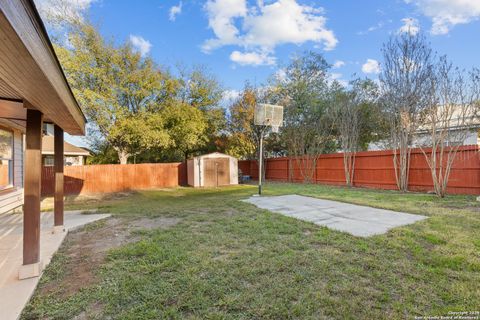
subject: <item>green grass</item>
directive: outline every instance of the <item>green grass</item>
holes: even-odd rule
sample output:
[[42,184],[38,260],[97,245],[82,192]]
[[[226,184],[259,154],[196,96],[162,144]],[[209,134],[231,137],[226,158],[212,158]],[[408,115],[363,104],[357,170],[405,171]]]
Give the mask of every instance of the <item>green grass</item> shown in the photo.
[[[96,207],[128,221],[145,217],[180,217],[182,222],[167,229],[144,230],[136,233],[137,241],[109,251],[106,260],[99,265],[96,274],[99,280],[69,296],[62,295],[61,289],[42,293],[42,288],[64,279],[69,272],[65,254],[73,244],[67,240],[46,271],[36,293],[22,315],[24,319],[46,318],[69,319],[96,306],[97,312],[89,317],[101,319],[288,319],[401,319],[423,316],[445,315],[450,311],[472,311],[480,309],[480,207],[473,196],[449,196],[441,200],[432,195],[340,188],[315,185],[269,184],[265,187],[265,195],[298,194],[426,215],[430,218],[406,227],[397,228],[384,235],[360,238],[266,211],[240,201],[256,191],[250,186],[203,190],[184,188],[172,190],[139,192],[126,198],[86,204],[74,204],[72,208],[90,209]],[[96,233],[96,227],[83,232]]]

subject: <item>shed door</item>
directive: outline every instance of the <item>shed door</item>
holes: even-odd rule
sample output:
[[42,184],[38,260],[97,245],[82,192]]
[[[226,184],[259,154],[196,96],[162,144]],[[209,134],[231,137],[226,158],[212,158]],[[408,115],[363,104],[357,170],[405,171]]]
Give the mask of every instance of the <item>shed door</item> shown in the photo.
[[204,159],[204,187],[214,187],[228,185],[230,184],[230,163],[229,158],[214,158],[210,159]]

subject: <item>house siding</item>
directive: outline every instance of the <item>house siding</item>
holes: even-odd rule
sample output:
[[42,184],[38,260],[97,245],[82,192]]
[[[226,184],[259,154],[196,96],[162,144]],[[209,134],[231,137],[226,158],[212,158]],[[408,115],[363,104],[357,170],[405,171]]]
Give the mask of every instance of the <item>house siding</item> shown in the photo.
[[15,129],[14,134],[14,178],[13,176],[14,182],[14,186],[18,188],[23,188],[23,166],[24,150],[23,133]]

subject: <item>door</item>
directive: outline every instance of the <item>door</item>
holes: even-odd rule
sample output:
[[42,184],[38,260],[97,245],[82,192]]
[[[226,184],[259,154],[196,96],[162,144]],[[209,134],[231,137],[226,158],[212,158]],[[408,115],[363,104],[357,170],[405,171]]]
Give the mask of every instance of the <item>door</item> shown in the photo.
[[230,184],[230,163],[229,158],[214,158],[210,159],[204,159],[204,187],[215,187],[222,186]]

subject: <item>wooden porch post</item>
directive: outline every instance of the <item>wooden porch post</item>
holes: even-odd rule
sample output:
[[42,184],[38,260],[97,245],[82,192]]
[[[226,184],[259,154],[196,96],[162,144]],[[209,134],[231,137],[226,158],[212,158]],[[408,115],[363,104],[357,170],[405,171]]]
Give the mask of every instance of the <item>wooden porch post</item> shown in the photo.
[[64,231],[64,134],[63,129],[56,125],[54,127],[54,160],[55,182],[54,207],[54,232],[60,232]]
[[41,154],[42,140],[42,136],[43,114],[39,111],[31,109],[27,109],[26,138],[25,164],[24,191],[24,217],[23,240],[23,265],[19,273],[19,278],[22,279],[39,276],[41,272],[42,267],[40,259],[40,199],[42,158]]

